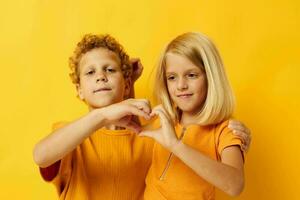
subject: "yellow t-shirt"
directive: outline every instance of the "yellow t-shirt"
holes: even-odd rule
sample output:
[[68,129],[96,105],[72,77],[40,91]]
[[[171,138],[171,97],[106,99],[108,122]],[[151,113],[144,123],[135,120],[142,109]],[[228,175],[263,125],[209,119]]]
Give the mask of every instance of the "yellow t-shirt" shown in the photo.
[[[211,200],[215,199],[215,190],[214,186],[204,180],[174,155],[170,160],[169,165],[167,164],[170,153],[164,147],[157,143],[155,143],[153,153],[152,163],[146,179],[146,187],[144,195],[144,200]],[[229,121],[226,121],[217,125],[203,127],[198,125],[193,125],[186,127],[185,133],[182,139],[184,143],[196,149],[214,159],[220,161],[220,156],[222,152],[226,147],[234,145],[241,145],[241,140],[236,136],[232,134],[231,130],[227,126]],[[177,124],[175,128],[178,138],[182,134],[183,128],[181,125]],[[164,175],[161,181],[160,178]]]
[[[55,185],[59,195],[59,199],[64,200],[97,200],[101,199],[108,200],[129,200],[142,199],[145,186],[145,179],[151,162],[153,146],[153,140],[147,138],[143,138],[128,130],[109,130],[102,128],[93,133],[86,139],[73,151],[62,159],[60,163],[60,167],[57,175],[52,181]],[[55,124],[54,129],[63,126],[62,124]]]

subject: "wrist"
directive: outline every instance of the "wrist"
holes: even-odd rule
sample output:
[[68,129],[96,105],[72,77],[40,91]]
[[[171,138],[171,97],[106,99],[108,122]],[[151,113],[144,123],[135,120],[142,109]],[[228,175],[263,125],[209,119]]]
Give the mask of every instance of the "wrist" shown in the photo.
[[94,116],[96,120],[100,127],[99,128],[107,125],[107,120],[104,114],[105,110],[104,112],[103,108],[101,108],[93,110],[91,114],[93,115],[93,118]]
[[182,153],[182,149],[183,149],[185,145],[182,141],[183,140],[177,140],[176,143],[173,144],[170,150],[171,150],[171,152],[177,156],[181,151]]

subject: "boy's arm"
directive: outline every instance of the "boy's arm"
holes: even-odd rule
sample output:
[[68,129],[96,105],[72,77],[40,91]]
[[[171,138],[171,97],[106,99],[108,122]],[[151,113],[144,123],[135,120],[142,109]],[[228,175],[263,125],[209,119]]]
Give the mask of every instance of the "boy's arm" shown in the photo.
[[68,124],[61,128],[54,131],[48,136],[43,139],[38,143],[36,145],[33,152],[33,156],[36,164],[43,168],[47,167],[59,160],[63,158],[63,157],[74,149],[86,138],[93,132],[103,126],[104,126],[104,119],[99,109],[95,109],[79,119],[72,122]]
[[129,99],[119,103],[113,104],[109,106],[93,110],[81,118],[70,123],[61,128],[54,131],[48,136],[37,143],[34,149],[33,154],[34,160],[39,167],[45,168],[49,166],[62,158],[77,147],[81,143],[92,133],[98,129],[104,126],[109,125],[117,125],[138,131],[140,129],[138,125],[131,120],[131,116],[135,115],[149,119],[150,107],[147,100],[143,99]]

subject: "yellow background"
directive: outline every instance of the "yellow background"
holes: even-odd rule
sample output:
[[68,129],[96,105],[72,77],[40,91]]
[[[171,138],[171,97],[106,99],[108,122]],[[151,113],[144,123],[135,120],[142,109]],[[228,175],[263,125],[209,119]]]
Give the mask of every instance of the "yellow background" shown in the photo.
[[[177,35],[187,31],[202,31],[213,39],[221,52],[237,101],[235,116],[247,124],[252,130],[253,142],[245,164],[246,174],[246,187],[239,199],[247,200],[274,199],[299,199],[298,191],[300,187],[299,163],[300,159],[298,147],[300,130],[299,110],[300,94],[300,62],[299,58],[300,46],[300,4],[298,0],[265,0],[242,1],[238,0],[199,0],[169,1],[155,0],[143,1],[139,0],[117,1],[113,0],[101,1],[88,1],[68,0],[62,1],[40,0],[8,1],[0,0],[0,90],[1,94],[0,131],[0,199],[56,199],[56,193],[53,186],[42,181],[37,168],[32,159],[32,150],[35,143],[49,133],[51,125],[54,121],[75,119],[88,110],[76,97],[75,89],[68,76],[69,71],[67,61],[80,37],[85,33],[109,33],[119,39],[133,57],[140,57],[145,67],[143,76],[136,84],[136,97],[150,97],[148,78],[163,45]],[[231,199],[218,191],[218,199]]]

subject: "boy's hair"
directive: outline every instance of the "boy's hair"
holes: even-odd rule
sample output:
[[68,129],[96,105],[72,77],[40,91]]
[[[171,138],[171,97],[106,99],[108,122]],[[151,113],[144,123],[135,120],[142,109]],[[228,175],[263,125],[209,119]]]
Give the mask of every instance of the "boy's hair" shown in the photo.
[[108,34],[103,34],[98,35],[90,34],[86,34],[77,45],[74,51],[72,56],[69,59],[69,66],[71,69],[71,73],[69,74],[73,83],[75,84],[79,84],[80,80],[79,75],[80,74],[79,67],[79,63],[82,56],[82,55],[91,50],[98,48],[104,48],[109,50],[117,54],[117,55],[120,59],[121,63],[121,69],[123,73],[124,78],[126,79],[131,77],[132,72],[133,68],[130,62],[128,54],[125,51],[122,45],[114,38]]
[[156,98],[164,107],[176,123],[180,120],[181,111],[179,110],[171,99],[167,88],[166,71],[165,73],[166,65],[166,53],[174,53],[182,56],[188,59],[201,69],[206,75],[207,87],[207,96],[202,108],[197,115],[198,115],[198,123],[202,125],[210,125],[219,123],[231,117],[234,109],[234,97],[225,72],[221,58],[215,46],[208,37],[200,33],[189,32],[181,35],[172,40],[165,48],[161,54],[156,73],[155,84],[155,94]]

